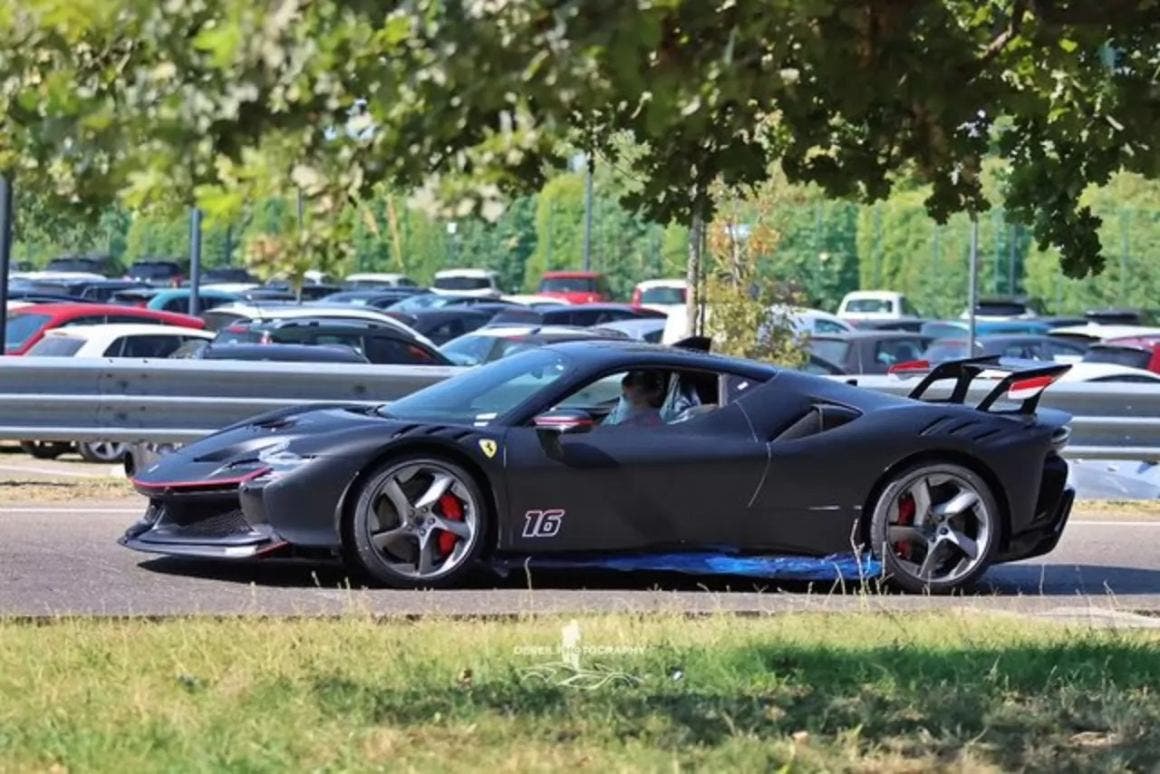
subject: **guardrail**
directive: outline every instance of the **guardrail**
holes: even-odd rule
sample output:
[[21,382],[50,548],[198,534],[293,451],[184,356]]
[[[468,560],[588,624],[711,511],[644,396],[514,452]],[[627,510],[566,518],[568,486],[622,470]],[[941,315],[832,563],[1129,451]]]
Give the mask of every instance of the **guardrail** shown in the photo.
[[[0,362],[0,439],[78,441],[111,440],[129,442],[178,443],[194,440],[221,427],[271,409],[316,402],[351,402],[375,404],[395,399],[460,372],[460,368],[221,361],[51,358],[3,358]],[[1053,385],[1045,394],[1041,405],[1066,411],[1073,416],[1069,457],[1094,459],[1160,459],[1160,387],[1144,384],[1062,384]],[[917,381],[887,376],[841,377],[869,389],[906,395]],[[968,397],[978,402],[989,389],[981,385]]]

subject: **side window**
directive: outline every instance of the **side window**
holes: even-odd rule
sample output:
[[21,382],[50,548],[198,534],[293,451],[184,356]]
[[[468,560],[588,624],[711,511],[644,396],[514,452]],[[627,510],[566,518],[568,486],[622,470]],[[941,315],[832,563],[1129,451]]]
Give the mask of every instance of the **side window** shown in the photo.
[[128,358],[165,358],[179,347],[182,340],[176,336],[153,336],[135,336],[125,337],[126,341],[120,356]]
[[123,349],[128,337],[119,337],[112,342],[105,350],[102,355],[106,357],[121,357]]
[[163,311],[172,312],[178,313],[187,312],[189,308],[189,298],[174,297],[166,301],[163,305]]
[[586,327],[596,325],[601,313],[597,311],[579,309],[571,312],[571,324],[577,326]]
[[443,340],[449,340],[463,334],[463,325],[461,320],[453,319],[440,325],[428,333],[428,337],[436,341]]
[[614,373],[587,384],[569,395],[555,407],[561,409],[576,409],[588,411],[605,427],[621,426],[642,429],[684,422],[714,410],[718,407],[719,377],[714,373],[673,371],[665,369],[640,369]]

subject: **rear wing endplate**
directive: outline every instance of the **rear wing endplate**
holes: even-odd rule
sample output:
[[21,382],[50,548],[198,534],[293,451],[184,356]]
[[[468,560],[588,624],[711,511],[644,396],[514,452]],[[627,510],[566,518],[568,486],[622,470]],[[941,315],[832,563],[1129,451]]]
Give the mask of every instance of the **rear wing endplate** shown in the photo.
[[999,372],[1005,374],[976,407],[982,411],[987,411],[1004,396],[1010,401],[1020,403],[1018,413],[1031,414],[1035,412],[1044,390],[1071,367],[1067,364],[1002,358],[998,356],[988,356],[949,361],[937,365],[928,372],[909,394],[909,398],[919,400],[935,382],[954,379],[955,383],[948,401],[952,403],[964,403],[971,385],[975,379],[985,372]]

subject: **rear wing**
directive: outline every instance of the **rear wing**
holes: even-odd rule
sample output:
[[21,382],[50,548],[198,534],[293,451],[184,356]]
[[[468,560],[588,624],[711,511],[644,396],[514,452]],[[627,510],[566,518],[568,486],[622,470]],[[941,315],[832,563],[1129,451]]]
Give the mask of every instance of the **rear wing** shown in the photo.
[[1045,389],[1057,380],[1071,367],[1066,364],[986,356],[949,361],[933,366],[921,361],[899,364],[891,369],[891,373],[902,375],[922,372],[927,373],[910,393],[909,398],[919,400],[934,383],[953,379],[955,383],[947,403],[964,403],[971,385],[984,372],[1001,377],[994,387],[977,405],[978,410],[987,411],[1002,398],[1019,403],[1018,414],[1033,414]]

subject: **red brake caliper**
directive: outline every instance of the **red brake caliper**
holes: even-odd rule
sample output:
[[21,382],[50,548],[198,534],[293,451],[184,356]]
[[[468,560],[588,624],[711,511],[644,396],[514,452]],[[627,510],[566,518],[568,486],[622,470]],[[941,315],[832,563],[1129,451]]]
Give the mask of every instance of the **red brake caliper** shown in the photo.
[[[439,509],[443,518],[454,521],[462,521],[464,517],[461,502],[449,492],[442,495],[438,502]],[[446,555],[452,552],[458,540],[457,536],[451,532],[443,531],[438,536],[438,548],[441,554]]]
[[[915,502],[912,496],[908,494],[900,498],[899,503],[899,514],[897,524],[901,526],[908,526],[913,524],[916,512]],[[898,556],[903,559],[909,559],[911,552],[911,545],[907,542],[899,542],[894,544],[894,548]]]

